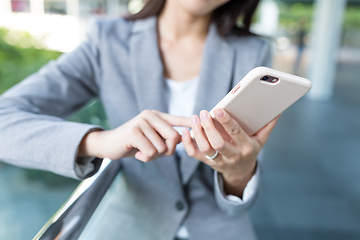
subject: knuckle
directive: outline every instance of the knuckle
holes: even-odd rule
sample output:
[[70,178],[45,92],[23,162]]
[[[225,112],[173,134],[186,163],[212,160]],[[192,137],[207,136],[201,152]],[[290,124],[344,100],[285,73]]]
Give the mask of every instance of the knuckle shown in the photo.
[[164,145],[159,148],[161,149],[159,149],[161,154],[167,153],[165,152],[169,149]]
[[167,150],[172,154],[176,153],[175,152],[176,146],[176,144],[171,144],[169,145]]
[[151,161],[151,159],[148,155],[147,157],[147,154],[143,152],[143,155],[142,159],[138,159],[141,161],[146,163]]
[[153,113],[156,114],[161,113],[157,110],[149,110]]
[[150,149],[149,149],[144,152],[144,157],[146,161],[150,161],[157,153],[157,150],[154,148]]
[[254,147],[252,145],[248,144],[244,146],[243,147],[243,155],[248,156],[252,154],[254,150]]
[[213,160],[209,160],[208,164],[211,168],[215,169],[219,167],[221,167],[218,163]]
[[175,147],[172,148],[171,147],[168,151],[168,154],[171,155],[173,155],[175,152]]
[[174,147],[167,145],[166,149],[163,153],[167,156],[170,156],[174,154],[175,152],[175,147]]
[[233,165],[239,162],[239,159],[237,159],[233,157],[229,158],[228,157],[228,162],[232,165]]
[[224,140],[220,140],[222,141],[219,141],[213,144],[213,148],[218,151],[221,152],[223,149],[224,151],[225,145],[225,144]]
[[135,136],[139,134],[140,131],[138,127],[136,126],[132,127],[131,127],[129,131],[131,136]]
[[202,152],[204,152],[206,154],[210,153],[212,151],[212,147],[211,149],[210,145],[207,145],[202,148]]
[[170,149],[175,149],[178,141],[177,140],[179,139],[175,138],[171,138],[166,140],[166,144],[169,150]]
[[226,164],[222,161],[218,161],[216,164],[220,167],[224,167],[225,165]]
[[145,119],[146,118],[141,118],[143,117],[139,118],[138,118],[137,122],[137,126],[141,126],[146,124],[147,123]]
[[141,113],[142,116],[147,117],[151,115],[152,113],[152,111],[147,109],[145,111],[144,109]]
[[231,119],[228,115],[224,115],[226,116],[221,120],[221,122],[223,125],[227,125],[231,124]]
[[226,131],[229,135],[235,135],[239,133],[240,131],[240,127],[241,126],[237,125],[232,128]]
[[175,131],[171,131],[170,135],[169,133],[171,139],[173,139],[178,140],[179,136],[178,132],[174,130]]
[[188,150],[188,153],[187,151],[188,156],[193,157],[195,157],[195,151],[193,150]]
[[157,150],[154,148],[148,151],[148,155],[150,158],[156,155],[157,154]]
[[165,154],[163,153],[167,152],[168,149],[167,148],[165,145],[161,145],[163,146],[160,146],[158,150],[160,154]]
[[133,124],[131,125],[134,126],[140,126],[145,120],[143,115],[139,114],[134,120]]

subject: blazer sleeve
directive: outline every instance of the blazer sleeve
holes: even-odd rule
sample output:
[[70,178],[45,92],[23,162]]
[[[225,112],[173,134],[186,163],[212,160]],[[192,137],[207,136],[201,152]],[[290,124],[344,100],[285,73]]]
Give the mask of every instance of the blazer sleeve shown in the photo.
[[89,101],[99,94],[99,83],[101,74],[99,61],[100,57],[98,49],[99,23],[94,22],[88,33],[87,39],[72,52],[68,54],[63,54],[58,60],[50,62],[34,74],[30,76],[0,96],[0,159],[11,164],[23,167],[47,170],[62,175],[75,178],[85,178],[94,174],[100,167],[102,159],[76,159],[79,144],[84,136],[89,132],[101,127],[91,125],[66,121],[64,119],[77,111]]
[[261,172],[259,164],[257,167],[256,174],[256,178],[257,178],[254,185],[251,190],[252,193],[249,194],[249,199],[238,201],[234,201],[226,196],[225,195],[223,188],[223,182],[221,174],[216,171],[214,171],[214,180],[216,183],[214,186],[215,195],[215,199],[220,209],[228,215],[231,216],[236,215],[240,215],[246,213],[254,203],[259,192],[260,185],[259,182],[261,178]]
[[[214,170],[214,189],[215,199],[218,206],[222,211],[229,215],[234,215],[243,214],[247,212],[254,203],[259,193],[262,173],[261,167],[262,161],[262,152],[260,152],[257,162],[257,179],[258,177],[257,183],[254,187],[255,190],[250,199],[243,203],[236,203],[227,199],[224,195],[222,190],[220,190],[224,187],[220,185],[223,183],[219,180],[218,172]],[[256,60],[254,67],[261,66],[271,67],[272,57],[271,46],[268,42],[263,40],[261,45],[260,45]]]

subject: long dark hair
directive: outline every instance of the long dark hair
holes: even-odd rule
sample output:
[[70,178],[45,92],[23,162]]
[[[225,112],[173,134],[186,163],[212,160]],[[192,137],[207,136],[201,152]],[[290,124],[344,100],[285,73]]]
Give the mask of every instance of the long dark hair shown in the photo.
[[[250,28],[252,17],[258,4],[260,0],[230,0],[230,1],[221,6],[214,10],[212,17],[212,21],[216,24],[219,34],[223,36],[229,35],[231,33],[238,35],[251,35]],[[131,21],[147,18],[151,16],[154,16],[159,14],[163,8],[166,0],[147,0],[145,5],[141,11],[135,14],[124,17]],[[238,27],[236,24],[239,17],[243,18],[242,19],[242,26]]]

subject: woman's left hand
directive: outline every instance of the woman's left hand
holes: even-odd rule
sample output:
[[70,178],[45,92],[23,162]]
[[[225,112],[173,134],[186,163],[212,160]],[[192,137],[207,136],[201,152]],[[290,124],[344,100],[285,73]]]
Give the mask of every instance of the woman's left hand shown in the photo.
[[[200,118],[196,115],[192,116],[192,127],[195,143],[193,141],[188,130],[182,131],[182,141],[188,155],[208,165],[223,175],[224,182],[224,187],[225,193],[235,195],[241,198],[247,183],[251,178],[255,172],[257,160],[257,155],[265,144],[270,134],[276,125],[278,117],[273,120],[253,136],[247,135],[235,119],[233,119],[224,109],[218,109],[213,112],[217,121],[214,121],[208,111],[201,111]],[[213,159],[206,158],[206,156],[213,156],[218,150],[218,155]]]

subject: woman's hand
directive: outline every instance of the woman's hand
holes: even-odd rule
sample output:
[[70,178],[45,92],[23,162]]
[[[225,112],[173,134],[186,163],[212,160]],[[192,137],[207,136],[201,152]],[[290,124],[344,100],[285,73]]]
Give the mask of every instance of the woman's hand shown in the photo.
[[[247,183],[255,173],[257,156],[260,151],[266,142],[269,136],[276,124],[278,117],[268,124],[253,136],[249,136],[245,133],[236,120],[231,117],[224,109],[218,109],[213,112],[217,121],[214,121],[207,110],[200,113],[200,119],[197,115],[192,116],[192,128],[194,135],[196,146],[191,138],[188,130],[182,131],[182,140],[187,154],[208,165],[223,175],[224,181],[224,185],[226,194],[231,194],[241,197],[244,189]],[[214,155],[218,150],[218,155],[212,160],[205,157]]]
[[191,122],[189,118],[175,116],[154,110],[145,110],[129,121],[115,129],[106,131],[94,131],[85,136],[79,146],[79,157],[86,156],[93,156],[101,158],[105,158],[105,157],[116,160],[121,158],[134,156],[138,159],[145,162],[151,161],[156,159],[163,155],[168,156],[174,154],[176,145],[181,142],[181,137],[173,127],[174,126],[191,127]]

